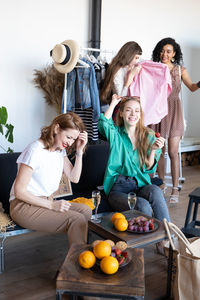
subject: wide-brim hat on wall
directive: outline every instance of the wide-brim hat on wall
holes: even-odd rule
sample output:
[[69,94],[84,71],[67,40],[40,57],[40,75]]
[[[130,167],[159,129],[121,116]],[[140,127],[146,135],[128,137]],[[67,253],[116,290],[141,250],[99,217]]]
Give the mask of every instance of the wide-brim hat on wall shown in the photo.
[[80,49],[79,46],[76,41],[72,40],[65,40],[65,41],[59,44],[55,45],[55,46],[52,51],[51,49],[50,55],[51,55],[54,62],[54,67],[61,73],[68,73],[72,71],[77,63],[78,62]]

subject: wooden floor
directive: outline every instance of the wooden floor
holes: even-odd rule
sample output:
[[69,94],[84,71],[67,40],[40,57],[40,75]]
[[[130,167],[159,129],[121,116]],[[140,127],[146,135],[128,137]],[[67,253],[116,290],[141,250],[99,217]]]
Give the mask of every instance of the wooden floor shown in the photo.
[[[66,255],[67,242],[66,235],[37,233],[36,232],[14,237],[10,237],[6,239],[5,246],[5,270],[3,274],[0,274],[0,300],[55,300],[55,281],[56,273],[63,261]],[[155,253],[155,246],[150,246],[145,248],[145,281],[146,291],[145,300],[153,300],[158,299],[165,294],[166,284],[167,266],[166,259],[162,256]],[[200,165],[183,168],[183,175],[186,179],[182,187],[180,194],[180,203],[175,207],[169,208],[171,220],[181,228],[184,224],[185,217],[188,201],[188,194],[196,188],[200,186]],[[168,188],[167,195],[170,193],[170,188]]]

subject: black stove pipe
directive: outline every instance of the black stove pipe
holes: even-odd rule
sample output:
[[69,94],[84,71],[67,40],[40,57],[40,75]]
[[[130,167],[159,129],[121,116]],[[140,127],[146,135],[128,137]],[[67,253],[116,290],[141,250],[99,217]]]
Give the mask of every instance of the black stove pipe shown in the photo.
[[[100,0],[92,0],[91,19],[91,39],[89,43],[91,48],[95,48],[100,49],[100,47],[101,39],[100,41],[101,35],[101,7],[102,1]],[[99,54],[98,52],[93,52],[93,54],[96,58]]]

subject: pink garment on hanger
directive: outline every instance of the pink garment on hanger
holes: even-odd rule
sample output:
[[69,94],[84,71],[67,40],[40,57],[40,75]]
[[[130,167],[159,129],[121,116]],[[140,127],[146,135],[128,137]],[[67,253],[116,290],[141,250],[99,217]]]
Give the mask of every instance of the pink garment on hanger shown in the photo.
[[133,82],[129,88],[129,96],[139,96],[144,115],[144,122],[145,126],[152,124],[156,124],[160,122],[162,118],[168,114],[168,103],[167,99],[172,89],[171,77],[169,69],[166,64],[146,60],[139,63],[142,67],[139,74],[135,76]]

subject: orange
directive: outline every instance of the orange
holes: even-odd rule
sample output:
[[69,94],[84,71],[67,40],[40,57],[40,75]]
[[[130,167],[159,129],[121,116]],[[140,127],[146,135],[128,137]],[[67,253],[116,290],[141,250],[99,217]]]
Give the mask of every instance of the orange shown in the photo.
[[128,222],[127,220],[123,218],[118,218],[120,219],[116,219],[114,222],[114,227],[119,231],[123,231],[127,230],[128,226]]
[[94,246],[93,250],[94,254],[98,259],[102,259],[102,258],[110,255],[111,253],[111,248],[110,244],[104,241],[100,241],[99,243]]
[[115,219],[120,218],[124,218],[125,220],[125,216],[121,213],[117,212],[112,215],[112,220],[111,218],[112,222],[113,224],[115,220]]
[[86,269],[88,269],[94,266],[95,262],[96,262],[96,258],[93,252],[88,250],[85,251],[84,251],[79,255],[79,259],[78,259],[80,266]]
[[103,272],[107,274],[113,274],[117,272],[119,267],[119,265],[118,261],[115,257],[109,256],[107,256],[102,259],[100,263],[100,267]]

